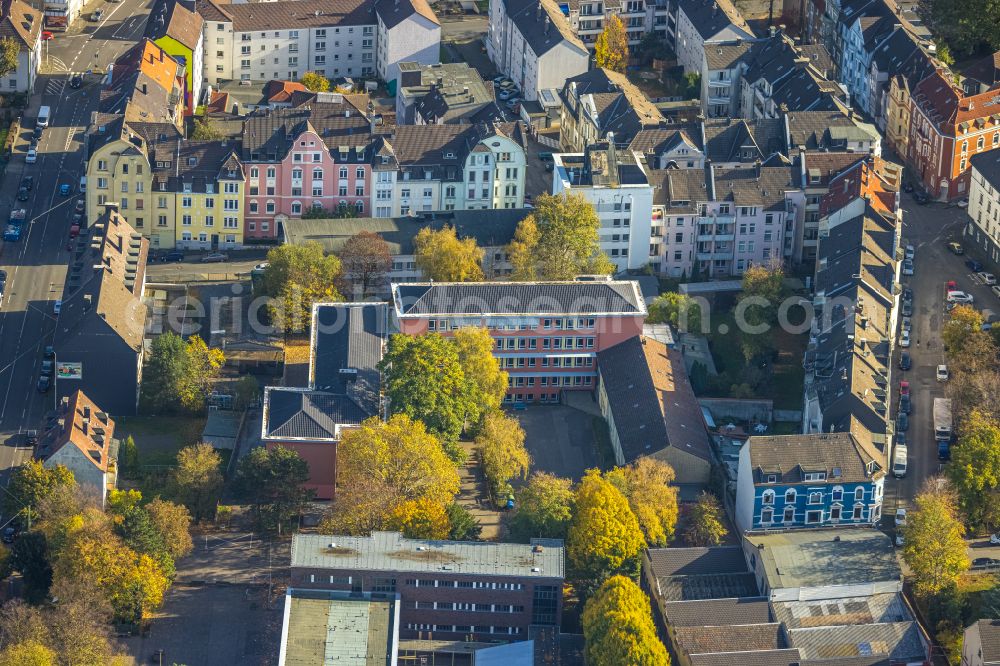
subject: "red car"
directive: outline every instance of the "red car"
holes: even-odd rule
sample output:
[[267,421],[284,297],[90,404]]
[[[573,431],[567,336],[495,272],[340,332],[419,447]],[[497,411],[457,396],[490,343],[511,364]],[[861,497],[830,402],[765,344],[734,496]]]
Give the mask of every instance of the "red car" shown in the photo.
[[950,293],[958,290],[957,283],[953,280],[951,280],[946,283],[946,292]]
[[54,37],[53,33],[49,31],[43,31],[41,34],[42,40],[46,41],[49,40],[53,39]]
[[910,391],[909,382],[907,381],[900,381],[900,395],[909,395]]

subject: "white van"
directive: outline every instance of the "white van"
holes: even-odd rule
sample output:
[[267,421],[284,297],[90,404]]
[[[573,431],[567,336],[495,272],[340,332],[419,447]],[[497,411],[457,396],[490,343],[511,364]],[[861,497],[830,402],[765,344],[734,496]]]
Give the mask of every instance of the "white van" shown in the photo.
[[80,177],[79,186],[79,191],[82,192],[86,192],[87,178],[86,176],[82,176]]
[[902,478],[906,475],[908,453],[906,445],[897,444],[894,449],[892,469],[893,476],[896,478]]
[[37,125],[41,127],[48,127],[50,120],[51,112],[49,106],[41,106],[38,114],[37,121]]

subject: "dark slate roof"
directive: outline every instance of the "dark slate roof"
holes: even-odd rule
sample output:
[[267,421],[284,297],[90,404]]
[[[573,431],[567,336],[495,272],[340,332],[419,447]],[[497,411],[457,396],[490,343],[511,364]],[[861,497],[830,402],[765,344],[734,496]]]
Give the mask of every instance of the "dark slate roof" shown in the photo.
[[564,41],[586,53],[586,47],[572,29],[568,20],[554,0],[506,0],[507,14],[535,55],[540,57],[558,44]]
[[789,136],[788,140],[789,146],[813,150],[832,146],[832,141],[829,132],[830,128],[837,127],[851,128],[857,126],[844,112],[833,110],[806,110],[791,112],[786,115]]
[[494,315],[581,315],[598,314],[645,315],[646,308],[637,285],[634,281],[573,281],[569,282],[480,282],[454,283],[406,283],[393,285],[393,295],[397,317],[420,317],[434,315],[456,314],[489,316]]
[[1000,151],[994,150],[976,154],[971,157],[970,163],[994,189],[1000,188]]
[[835,65],[831,56],[825,45],[821,44],[801,44],[796,46],[802,57],[806,57],[810,59],[810,64],[814,67],[824,76],[828,78],[832,77]]
[[17,0],[10,0],[3,5],[5,10],[0,21],[0,37],[15,39],[21,52],[31,51],[37,43],[42,29],[42,12],[34,8],[30,4]]
[[729,653],[743,651],[757,651],[780,650],[789,648],[784,632],[780,624],[774,623],[763,624],[722,626],[691,626],[674,628],[673,634],[680,651],[689,654]]
[[369,231],[377,234],[387,242],[391,255],[414,255],[413,240],[422,228],[438,231],[447,226],[455,228],[458,238],[473,238],[480,248],[505,246],[512,240],[518,223],[530,214],[530,209],[482,209],[473,210],[439,211],[416,216],[407,216],[395,218],[355,218],[309,219],[293,218],[285,221],[283,225],[286,241],[291,244],[300,244],[311,241],[321,242],[326,253],[338,254],[347,240],[361,231]]
[[339,436],[338,425],[358,425],[370,415],[346,395],[336,395],[325,392],[269,387],[267,399],[268,406],[264,428],[264,436],[269,438],[286,439],[331,440]]
[[275,30],[294,28],[371,25],[376,23],[376,14],[389,29],[417,14],[434,24],[439,24],[439,20],[425,0],[287,0],[279,4],[255,3],[259,6],[216,2],[209,0],[197,0],[197,12],[207,20],[218,22],[232,22],[234,31],[239,32]]
[[785,153],[784,124],[781,119],[761,119],[755,120],[743,119],[715,118],[705,120],[704,124],[706,157],[714,162],[739,162],[752,163],[758,160],[764,160],[774,153]]
[[[237,156],[240,151],[240,141],[204,141],[175,139],[158,145],[154,150],[151,159],[157,182],[167,182],[167,191],[181,192],[185,185],[190,185],[191,191],[197,193],[207,193],[207,185],[213,185],[215,193],[221,194],[222,188],[219,181],[230,180],[243,181],[245,177],[243,163]],[[170,164],[159,168],[156,163]]]
[[963,71],[962,73],[966,78],[970,78],[984,85],[989,89],[997,87],[1000,83],[1000,50],[985,57]]
[[759,206],[765,211],[785,211],[785,193],[799,188],[799,170],[797,166],[776,166],[721,168],[713,168],[715,200],[724,201],[731,201],[740,206]]
[[1000,619],[984,619],[978,621],[975,625],[980,637],[983,655],[983,661],[988,664],[996,662],[1000,664]]
[[666,121],[663,115],[638,87],[622,74],[601,68],[597,68],[567,80],[560,94],[564,109],[579,119],[581,114],[590,112],[584,110],[585,105],[569,101],[574,87],[577,98],[587,96],[593,102],[592,109],[597,115],[597,128],[599,137],[603,139],[608,132],[614,132],[616,144],[627,144],[643,129],[654,128],[664,125]]
[[753,36],[753,31],[730,0],[715,0],[711,2],[706,0],[678,0],[677,5],[684,13],[704,40],[710,39],[731,24],[745,31],[748,35]]
[[902,66],[919,47],[915,37],[904,28],[899,27],[885,40],[877,47],[872,57],[879,71],[889,73],[899,72]]
[[669,602],[663,604],[661,609],[668,625],[672,627],[684,627],[765,624],[775,621],[771,613],[769,601],[763,597],[753,597],[751,598],[738,598]]
[[472,125],[404,125],[395,127],[392,135],[388,140],[400,169],[404,173],[412,169],[417,175],[416,181],[423,179],[423,171],[431,171],[435,178],[450,181],[462,181],[464,177],[463,170],[467,156],[486,139],[498,135],[506,136],[523,147],[526,141],[521,122],[508,123],[479,123]]
[[705,50],[705,56],[708,70],[714,70],[733,69],[742,61],[744,57],[750,50],[755,42],[742,40],[735,43],[729,44],[714,44],[706,45]]
[[680,352],[668,349],[665,344],[650,338],[635,336],[598,353],[598,365],[608,398],[619,441],[626,463],[644,455],[657,455],[669,446],[707,461],[711,460],[710,445],[700,406],[691,388]]
[[628,147],[629,152],[635,151],[648,155],[658,155],[683,143],[687,143],[701,150],[701,126],[693,123],[646,129],[639,131],[634,137]]
[[749,572],[741,546],[719,546],[717,547],[669,548],[652,548],[647,550],[647,555],[654,577],[664,577],[721,574],[739,574]]
[[745,446],[749,447],[750,462],[754,475],[754,482],[760,484],[765,483],[769,474],[775,474],[779,484],[791,484],[806,483],[804,475],[810,472],[825,472],[828,483],[862,483],[871,482],[885,473],[877,455],[867,449],[849,433],[815,433],[801,435],[759,436],[751,437]]
[[[181,2],[177,0],[158,0],[152,8],[146,26],[145,36],[154,41],[166,36],[174,39],[188,48],[194,50],[202,36],[203,18],[196,12],[189,9]],[[186,63],[187,67],[191,67],[194,63]]]
[[378,412],[380,381],[378,364],[381,360],[388,327],[388,309],[385,303],[358,303],[314,304],[314,322],[312,328],[312,354],[310,374],[310,386],[320,391],[350,396],[366,414],[371,415]]
[[[691,655],[690,660],[691,666],[733,666],[737,664],[751,664],[755,666],[805,666],[797,649],[782,649],[778,650],[726,652]],[[821,666],[835,666],[824,661]]]
[[[345,95],[331,94],[320,101],[298,108],[270,110],[266,109],[256,111],[245,120],[243,134],[243,161],[277,161],[283,159],[301,133],[310,129],[318,134],[329,149],[338,150],[342,145],[350,148],[348,162],[364,162],[365,150],[371,141],[370,122],[365,116],[365,109],[360,109]],[[255,3],[254,7],[262,7],[272,3]]]

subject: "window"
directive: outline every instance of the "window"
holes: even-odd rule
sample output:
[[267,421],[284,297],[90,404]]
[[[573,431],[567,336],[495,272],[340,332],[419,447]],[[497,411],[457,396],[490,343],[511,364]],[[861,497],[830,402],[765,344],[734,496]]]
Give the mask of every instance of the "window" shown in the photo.
[[766,524],[767,523],[771,523],[773,520],[773,509],[769,508],[764,508],[761,513],[761,522]]
[[839,506],[832,506],[830,513],[830,518],[832,521],[836,521],[840,520],[842,508]]
[[98,160],[97,167],[98,171],[107,171],[107,164],[106,160]]
[[854,507],[853,511],[852,520],[861,520],[863,516],[863,506],[858,505]]
[[822,522],[822,518],[823,512],[820,510],[812,510],[806,512],[806,524],[814,524]]
[[784,509],[783,518],[783,522],[790,522],[794,521],[794,507],[788,507]]
[[186,214],[182,216],[182,225],[185,226],[191,226],[192,222],[192,216],[187,214]]
[[822,492],[813,492],[809,494],[809,504],[822,504]]
[[182,207],[185,208],[190,208],[192,205],[192,198],[190,197],[182,197]]
[[843,496],[844,492],[843,488],[839,486],[835,486],[832,490],[832,501],[839,502],[843,500]]
[[773,505],[774,503],[775,494],[773,490],[766,490],[762,495],[762,505]]
[[788,489],[785,493],[785,500],[784,498],[785,503],[794,503],[796,500],[796,491],[793,489]]
[[864,487],[858,487],[855,491],[855,500],[859,502],[864,500]]

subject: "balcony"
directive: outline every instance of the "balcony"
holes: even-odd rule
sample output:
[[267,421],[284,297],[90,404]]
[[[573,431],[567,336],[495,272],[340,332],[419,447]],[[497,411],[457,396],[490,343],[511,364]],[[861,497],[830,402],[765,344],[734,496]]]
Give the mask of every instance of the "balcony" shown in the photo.
[[729,78],[724,79],[713,79],[709,80],[708,85],[715,88],[727,88],[726,94],[728,94],[728,89],[731,85],[733,81]]

